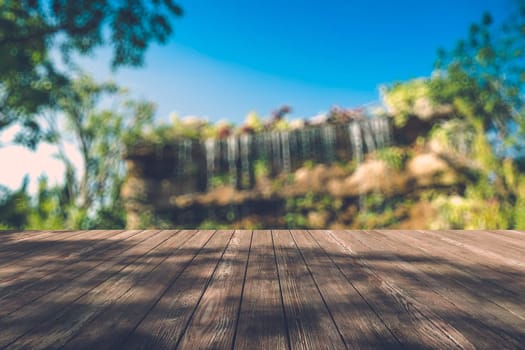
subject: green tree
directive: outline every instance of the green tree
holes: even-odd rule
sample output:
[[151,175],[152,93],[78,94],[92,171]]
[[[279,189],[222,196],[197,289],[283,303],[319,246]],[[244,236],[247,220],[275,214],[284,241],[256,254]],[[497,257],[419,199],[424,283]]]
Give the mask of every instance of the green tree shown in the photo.
[[63,185],[59,185],[50,187],[46,176],[39,177],[38,186],[38,191],[34,199],[32,197],[30,209],[28,214],[26,227],[33,229],[60,229],[64,227],[64,223],[67,219],[67,210],[68,200],[67,193]]
[[24,128],[15,141],[34,148],[39,141],[46,137],[34,116],[44,109],[55,105],[57,99],[56,92],[71,82],[68,73],[61,70],[51,54],[53,49],[58,49],[60,59],[69,67],[74,66],[74,56],[92,53],[97,47],[108,46],[112,48],[113,55],[111,63],[113,68],[123,65],[138,66],[143,62],[144,52],[152,42],[164,43],[172,32],[172,19],[182,14],[182,9],[172,0],[122,0],[118,1],[102,0],[0,0],[0,131],[16,122],[20,123]]
[[[515,0],[512,15],[503,21],[500,27],[495,27],[491,14],[485,14],[480,22],[472,25],[467,38],[459,41],[455,48],[449,52],[439,50],[436,66],[440,74],[429,81],[430,93],[435,101],[452,104],[459,120],[475,133],[475,139],[470,157],[480,166],[480,176],[477,181],[467,184],[464,193],[464,200],[461,207],[455,207],[451,202],[440,209],[447,208],[458,214],[460,228],[472,222],[475,226],[497,228],[523,227],[523,222],[520,218],[525,209],[525,176],[518,171],[512,158],[524,157],[525,115],[524,107],[525,103],[525,0]],[[449,222],[455,221],[449,217]]]
[[480,23],[472,24],[467,38],[459,41],[455,48],[449,52],[442,49],[438,50],[438,59],[435,66],[442,72],[441,79],[432,79],[431,89],[434,98],[440,102],[452,103],[462,116],[474,123],[479,123],[476,127],[481,128],[480,132],[496,132],[499,138],[506,141],[507,145],[517,146],[525,128],[524,98],[525,70],[525,0],[516,0],[514,13],[498,28],[494,28],[493,20],[489,13],[484,14]]
[[[120,189],[125,173],[125,166],[123,160],[126,143],[136,139],[143,130],[152,124],[155,108],[153,103],[129,100],[126,96],[126,92],[112,83],[98,83],[88,76],[82,75],[73,81],[70,89],[65,89],[64,94],[56,100],[61,112],[57,114],[53,109],[45,115],[48,127],[47,133],[52,135],[51,140],[57,144],[57,156],[64,164],[66,169],[65,188],[68,205],[67,226],[87,228],[100,225],[121,227],[125,224],[123,207],[120,201]],[[65,151],[64,141],[73,140],[82,158],[82,167],[79,176],[72,162]],[[108,109],[100,107],[111,98],[112,104]],[[62,116],[66,123],[59,124],[58,120]]]
[[21,186],[18,190],[11,191],[5,187],[0,185],[0,229],[22,229],[26,227],[28,223],[28,220],[31,209],[31,201],[30,197],[27,193],[27,188],[29,179],[26,175]]

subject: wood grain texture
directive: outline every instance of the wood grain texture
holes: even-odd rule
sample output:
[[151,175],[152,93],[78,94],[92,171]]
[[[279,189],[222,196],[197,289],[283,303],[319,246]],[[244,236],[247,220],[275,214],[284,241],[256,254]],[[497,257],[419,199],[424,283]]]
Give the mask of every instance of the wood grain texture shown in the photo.
[[[10,231],[0,230],[0,242],[12,244],[18,241],[23,241],[29,239],[33,240],[46,239],[51,239],[55,240],[60,238],[69,236],[74,233],[81,231],[75,230],[30,230],[22,231],[12,230]],[[92,231],[98,231],[96,230],[89,230]],[[4,249],[0,249],[1,252]]]
[[[151,237],[141,244],[130,249],[119,259],[102,264],[77,279],[66,288],[58,289],[47,295],[7,316],[0,319],[0,348],[9,344],[9,348],[38,348],[47,347],[53,344],[59,346],[66,341],[75,329],[69,322],[82,315],[87,316],[83,319],[77,320],[80,326],[91,315],[97,311],[101,305],[115,297],[114,288],[118,293],[120,286],[124,287],[134,269],[146,266],[151,262],[152,256],[146,256],[150,253],[173,235],[171,231],[146,231]],[[71,320],[67,320],[67,316],[71,316]],[[120,280],[124,286],[118,284]]]
[[140,281],[144,278],[164,260],[171,250],[180,244],[179,237],[182,233],[176,234],[172,231],[163,231],[157,234],[162,241],[116,274],[110,277],[65,308],[55,317],[53,322],[48,322],[38,325],[25,335],[10,345],[10,348],[17,349],[25,348],[38,349],[44,348],[49,349],[59,348],[81,329],[86,326],[106,308],[120,299],[122,295],[132,288],[136,288],[140,285]]
[[[510,337],[487,324],[485,317],[494,316],[483,310],[492,306],[475,299],[473,295],[465,299],[464,290],[456,285],[445,271],[440,271],[440,260],[414,258],[414,248],[404,244],[391,245],[374,232],[361,232],[357,231],[347,236],[348,240],[354,244],[356,250],[366,252],[370,256],[374,256],[373,263],[376,269],[393,281],[409,295],[423,303],[442,319],[447,321],[448,325],[459,333],[471,344],[478,347],[482,344],[494,348],[501,346],[508,349],[518,349],[519,341],[514,337]],[[435,273],[442,274],[444,281],[440,281],[433,277]]]
[[490,249],[494,250],[494,247],[499,245],[503,246],[503,253],[506,254],[507,250],[515,250],[519,252],[525,253],[525,243],[524,234],[520,234],[514,231],[500,231],[486,230],[466,231],[456,230],[451,232],[457,233],[462,236],[473,237],[479,238],[486,241],[489,245]]
[[127,243],[141,231],[125,231],[121,233],[112,235],[104,241],[89,245],[84,242],[82,247],[73,252],[69,252],[66,258],[60,259],[54,259],[43,264],[37,265],[30,269],[17,275],[16,278],[0,283],[0,318],[5,316],[22,306],[70,282],[85,271],[101,263],[106,259],[112,259],[118,252],[123,250]]
[[359,293],[352,283],[347,280],[342,273],[326,253],[311,236],[309,232],[303,231],[292,231],[292,235],[304,259],[305,264],[312,275],[334,319],[347,347],[351,349],[376,349],[380,348],[401,349],[401,345],[378,316],[370,307],[367,302]]
[[451,251],[457,256],[451,259],[466,266],[474,266],[485,274],[491,275],[490,279],[495,279],[494,283],[501,285],[501,289],[520,295],[525,288],[525,267],[524,269],[525,259],[523,256],[514,258],[509,257],[504,253],[497,253],[489,248],[483,248],[473,243],[465,243],[453,237],[451,238],[443,235],[444,231],[435,232],[431,231],[421,231],[421,233],[413,232],[409,234],[410,237],[422,239],[434,243],[436,252],[440,254],[446,254]]
[[46,251],[53,251],[57,243],[61,243],[69,241],[73,241],[79,237],[86,235],[91,236],[106,232],[103,230],[98,230],[94,231],[72,231],[65,234],[60,234],[52,232],[45,232],[37,239],[29,238],[12,243],[10,242],[6,244],[4,243],[0,249],[0,263],[5,266],[7,266],[16,262],[30,260],[32,257],[45,255]]
[[359,245],[349,239],[356,232],[326,231],[323,233],[313,232],[315,238],[325,247],[330,250],[330,254],[346,276],[356,287],[403,346],[410,349],[474,349],[473,345],[469,342],[455,329],[448,324],[447,320],[441,318],[423,303],[407,293],[396,281],[376,267],[374,263],[377,257],[362,252]]
[[267,349],[288,349],[288,335],[281,295],[279,280],[272,241],[271,231],[260,231],[253,232],[253,237],[240,313],[235,341],[235,349],[252,349],[256,348]]
[[233,235],[233,231],[217,231],[206,245],[200,251],[192,263],[182,274],[178,279],[178,283],[172,285],[121,347],[127,349],[171,349],[176,348],[202,297]]
[[306,267],[298,249],[289,231],[275,230],[272,234],[274,241],[276,257],[288,327],[291,347],[295,349],[346,349],[345,345],[341,335],[310,273]]
[[503,237],[506,237],[517,240],[519,243],[517,244],[523,245],[521,246],[525,245],[525,231],[523,230],[486,230],[486,232],[489,232],[496,235],[500,240],[502,236]]
[[0,272],[0,289],[13,283],[18,283],[27,278],[34,279],[40,276],[57,271],[67,262],[73,261],[79,256],[85,256],[95,249],[100,248],[108,243],[112,240],[126,239],[129,235],[139,231],[101,231],[94,234],[88,239],[76,236],[55,243],[46,249],[37,248],[31,257],[21,258],[16,257],[10,260],[10,263],[4,264]]
[[521,249],[518,245],[504,242],[502,239],[497,239],[493,236],[487,237],[483,231],[468,231],[468,233],[461,231],[439,231],[439,233],[431,231],[422,231],[430,236],[454,246],[462,248],[469,255],[475,255],[482,256],[488,263],[493,264],[506,265],[525,272],[525,249]]
[[200,248],[206,244],[212,235],[214,231],[202,231],[197,235],[189,230],[178,235],[176,240],[183,243],[172,248],[167,251],[166,258],[157,266],[136,283],[136,287],[130,289],[108,308],[77,333],[63,348],[68,349],[111,349],[118,348],[121,344],[137,326],[150,309],[154,306],[165,291],[175,282],[182,272],[194,259]]
[[43,348],[92,349],[255,349],[372,349],[376,348],[431,349],[522,349],[525,340],[525,232],[520,231],[288,231],[213,231],[179,230],[111,231],[98,230],[61,232],[0,232],[0,349],[39,349]]
[[179,349],[232,349],[244,281],[252,234],[248,231],[235,231],[233,236],[214,274],[193,315],[191,320],[178,345]]
[[[499,271],[487,267],[485,258],[474,255],[465,256],[465,252],[455,246],[451,247],[444,242],[429,239],[428,235],[410,231],[398,231],[395,236],[387,232],[377,231],[384,240],[381,244],[395,246],[397,250],[406,260],[410,260],[417,256],[420,260],[416,267],[423,270],[435,280],[439,288],[435,290],[444,293],[453,299],[463,298],[467,301],[459,304],[466,304],[488,314],[481,318],[486,322],[492,323],[491,328],[506,325],[499,333],[503,333],[525,327],[525,306],[522,302],[525,298],[525,292],[522,286],[517,286],[514,280]],[[525,280],[525,273],[517,277],[516,282]],[[482,303],[483,308],[476,307]]]
[[27,239],[38,239],[38,237],[46,234],[52,231],[38,230],[28,230],[24,231],[10,230],[0,230],[0,242],[5,243],[7,242],[12,243],[17,241],[21,241]]

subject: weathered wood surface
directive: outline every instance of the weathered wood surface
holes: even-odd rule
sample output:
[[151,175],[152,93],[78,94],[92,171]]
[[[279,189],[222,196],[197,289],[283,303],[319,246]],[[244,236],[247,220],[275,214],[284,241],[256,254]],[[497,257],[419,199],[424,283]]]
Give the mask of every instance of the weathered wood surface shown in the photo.
[[263,231],[229,230],[215,231],[177,230],[99,231],[50,231],[0,232],[0,349],[38,349],[42,348],[89,349],[257,349],[523,349],[525,342],[525,231],[306,231],[270,230]]

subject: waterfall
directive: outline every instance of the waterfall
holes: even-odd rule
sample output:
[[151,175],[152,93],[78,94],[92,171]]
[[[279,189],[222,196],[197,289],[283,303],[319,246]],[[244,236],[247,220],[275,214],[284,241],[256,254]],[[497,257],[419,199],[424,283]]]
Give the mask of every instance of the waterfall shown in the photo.
[[178,154],[177,171],[178,176],[184,176],[188,173],[187,164],[188,166],[188,161],[191,161],[191,147],[191,140],[187,139],[178,142],[177,146],[178,150]]
[[[176,144],[175,174],[177,177],[194,176],[196,167],[202,167],[203,177],[206,170],[207,189],[211,189],[211,182],[214,175],[229,175],[230,183],[237,188],[250,188],[255,184],[254,165],[256,160],[266,160],[270,167],[272,176],[293,171],[306,161],[321,162],[330,164],[337,160],[347,160],[351,157],[358,164],[362,163],[366,153],[388,146],[391,142],[391,125],[389,119],[384,117],[375,117],[353,120],[345,124],[332,124],[310,125],[299,129],[288,131],[266,131],[253,135],[247,133],[239,135],[231,135],[223,139],[206,139],[200,145],[189,139],[179,140]],[[192,159],[201,153],[202,159]],[[458,140],[461,145],[466,142]],[[195,146],[200,149],[194,151]]]
[[377,118],[371,118],[369,122],[369,126],[372,134],[373,135],[374,143],[376,148],[382,148],[384,143],[383,136],[380,132],[380,128],[379,119]]
[[388,120],[389,119],[377,117],[372,119],[372,131],[376,138],[376,142],[377,148],[382,148],[387,146],[391,143],[390,136],[391,138],[390,126]]
[[293,130],[289,132],[288,140],[290,157],[290,166],[292,171],[298,163],[298,159],[300,158],[300,154],[298,152],[299,148],[298,147],[298,134],[297,130]]
[[249,160],[250,154],[251,136],[247,134],[240,135],[240,143],[241,165],[241,177],[240,181],[243,186],[243,188],[247,178],[249,179],[250,175],[250,158]]
[[308,130],[308,140],[310,144],[310,157],[316,162],[318,161],[317,157],[318,153],[317,149],[319,145],[318,138],[316,134],[318,129],[319,128],[311,128],[309,129]]
[[370,125],[371,124],[371,120],[370,119],[366,119],[360,122],[360,124],[363,132],[365,143],[367,148],[367,152],[372,152],[376,149],[373,134],[372,129]]
[[326,159],[330,165],[335,159],[335,131],[333,126],[331,125],[327,125],[321,128],[321,137],[323,146],[325,153]]
[[299,131],[299,146],[301,150],[301,163],[305,161],[309,156],[309,143],[308,134],[307,130],[304,130],[304,129]]
[[184,158],[183,145],[182,147],[183,142],[179,141],[177,143],[177,150],[176,167],[177,177],[182,177],[183,173],[183,162]]
[[393,131],[392,130],[392,126],[390,123],[389,119],[384,117],[379,119],[381,119],[381,124],[382,134],[386,136],[384,136],[386,142],[384,146],[388,146],[391,145],[393,141],[392,138]]
[[236,136],[229,136],[227,139],[227,153],[228,165],[228,169],[230,176],[230,183],[235,187],[237,183],[237,161],[238,145],[238,141]]
[[267,158],[269,162],[271,162],[272,156],[271,157],[272,145],[271,140],[272,140],[270,131],[263,134],[264,152],[264,153]]
[[359,123],[354,121],[348,125],[349,132],[349,136],[352,147],[353,158],[355,159],[358,164],[362,162],[363,158],[363,149],[362,144],[361,129]]
[[280,135],[280,139],[282,147],[282,170],[285,172],[290,172],[291,170],[291,157],[290,150],[289,133],[286,131],[284,131],[279,133]]
[[282,155],[280,137],[278,132],[272,132],[270,135],[272,143],[272,158],[271,162],[273,165],[274,173],[278,173],[282,168]]
[[211,180],[213,175],[215,171],[215,162],[217,150],[217,142],[213,139],[210,138],[205,141],[204,145],[205,145],[206,162],[207,170],[206,168],[207,178],[207,188],[210,189],[211,187]]
[[185,161],[186,163],[184,167],[186,173],[190,172],[190,171],[189,167],[193,165],[193,161],[192,144],[193,144],[191,139],[186,139],[184,148],[185,150]]

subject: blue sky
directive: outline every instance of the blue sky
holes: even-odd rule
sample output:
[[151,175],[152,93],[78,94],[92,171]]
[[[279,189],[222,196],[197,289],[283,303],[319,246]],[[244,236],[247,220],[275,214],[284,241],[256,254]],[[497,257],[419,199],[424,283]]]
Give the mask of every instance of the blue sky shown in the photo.
[[[332,105],[354,106],[378,100],[378,85],[431,74],[438,47],[452,48],[458,39],[466,36],[470,24],[480,19],[484,11],[489,11],[497,20],[506,16],[511,0],[373,1],[330,0],[320,1],[297,0],[279,1],[242,1],[178,0],[186,14],[175,22],[175,32],[167,46],[152,46],[146,56],[146,64],[140,69],[120,69],[115,76],[117,81],[131,89],[136,96],[155,101],[158,106],[158,118],[167,120],[169,113],[175,111],[182,115],[208,116],[212,120],[227,119],[240,123],[248,111],[255,110],[264,116],[283,104],[290,104],[294,110],[293,117],[306,117],[329,109]],[[97,58],[86,62],[86,68],[100,78],[108,76],[110,72],[102,62],[109,57],[101,53]]]
[[[276,0],[256,1],[242,0],[178,0],[186,14],[174,23],[175,32],[168,44],[163,46],[153,45],[147,53],[145,65],[138,69],[121,69],[114,74],[110,72],[108,50],[102,50],[94,57],[80,60],[84,68],[100,80],[112,78],[132,91],[134,97],[143,98],[155,102],[158,107],[157,119],[168,121],[170,114],[206,116],[213,122],[223,118],[240,124],[250,110],[256,110],[262,117],[286,103],[293,108],[292,118],[312,116],[333,106],[352,107],[379,100],[378,87],[382,84],[406,80],[431,74],[438,47],[452,48],[458,39],[466,36],[470,24],[480,19],[484,11],[490,11],[496,20],[503,19],[512,0],[456,0],[426,1],[400,0],[396,1]],[[36,192],[36,178],[46,172],[52,184],[61,182],[64,172],[63,165],[52,157],[55,148],[42,144],[35,153],[21,147],[13,146],[0,148],[0,164],[10,164],[9,170],[0,172],[0,183],[11,188],[19,187],[25,174],[31,176],[30,191]],[[73,145],[68,145],[68,152],[75,164],[80,164],[80,158]],[[13,134],[4,132],[1,136],[7,138]]]

